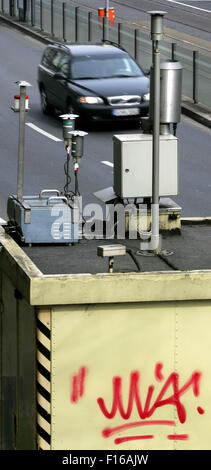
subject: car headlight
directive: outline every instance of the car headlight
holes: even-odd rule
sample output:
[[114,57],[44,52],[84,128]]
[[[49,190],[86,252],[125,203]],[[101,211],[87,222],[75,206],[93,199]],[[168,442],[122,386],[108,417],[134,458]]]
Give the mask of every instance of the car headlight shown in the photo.
[[90,96],[86,96],[88,97],[80,97],[79,100],[81,103],[92,104],[99,104],[103,103],[103,102],[102,98],[98,97]]
[[150,99],[150,93],[148,92],[149,93],[145,93],[143,96],[143,101],[149,101]]

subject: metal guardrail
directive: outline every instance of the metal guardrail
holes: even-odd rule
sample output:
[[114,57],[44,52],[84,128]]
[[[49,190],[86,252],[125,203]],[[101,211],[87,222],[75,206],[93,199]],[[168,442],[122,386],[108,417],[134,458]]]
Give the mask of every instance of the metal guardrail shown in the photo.
[[[105,26],[104,21],[99,19],[97,13],[80,7],[76,7],[72,4],[56,0],[0,0],[0,11],[14,18],[14,19],[36,28],[43,32],[47,33],[53,37],[66,42],[78,42],[101,41],[105,36]],[[170,59],[180,61],[183,67],[183,85],[182,92],[183,96],[191,99],[193,103],[200,103],[211,108],[211,95],[210,91],[211,75],[211,50],[210,56],[199,51],[184,47],[165,39],[160,42],[161,60]],[[149,69],[152,62],[152,57],[151,40],[148,32],[142,30],[120,22],[116,21],[109,24],[109,39],[124,47],[137,61],[141,65],[143,69]]]

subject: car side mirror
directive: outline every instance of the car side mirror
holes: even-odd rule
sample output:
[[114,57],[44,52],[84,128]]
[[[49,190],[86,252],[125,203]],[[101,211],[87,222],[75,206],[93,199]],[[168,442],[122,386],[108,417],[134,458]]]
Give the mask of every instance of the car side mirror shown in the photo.
[[150,75],[150,69],[145,69],[143,70],[145,75],[148,76]]
[[61,80],[66,80],[66,76],[62,73],[60,72],[56,72],[53,76],[54,79]]

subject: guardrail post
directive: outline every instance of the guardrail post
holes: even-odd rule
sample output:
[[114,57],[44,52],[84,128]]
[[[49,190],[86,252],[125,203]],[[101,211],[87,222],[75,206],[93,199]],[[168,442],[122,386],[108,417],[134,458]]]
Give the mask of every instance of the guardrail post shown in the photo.
[[172,43],[171,46],[171,58],[172,60],[176,60],[176,43]]
[[135,29],[134,34],[134,58],[137,59],[137,37],[138,31],[139,30]]
[[62,25],[63,31],[62,35],[63,37],[63,41],[66,42],[66,24],[65,20],[66,10],[66,4],[64,1],[62,4]]
[[118,44],[120,47],[121,43],[121,23],[118,23]]
[[34,26],[34,0],[31,0],[31,26]]
[[40,0],[40,28],[42,32],[43,30],[43,9],[42,0]]
[[91,41],[91,12],[88,12],[88,42]]
[[78,8],[80,7],[75,7],[75,42],[77,42],[78,38]]
[[102,21],[102,42],[106,41],[105,40],[105,19],[103,16]]
[[193,51],[193,101],[194,103],[198,103],[198,51]]
[[14,16],[14,0],[10,0],[9,3],[9,12],[10,16]]
[[51,0],[51,35],[54,36],[54,0]]
[[104,26],[104,39],[109,40],[109,0],[105,0],[105,9]]

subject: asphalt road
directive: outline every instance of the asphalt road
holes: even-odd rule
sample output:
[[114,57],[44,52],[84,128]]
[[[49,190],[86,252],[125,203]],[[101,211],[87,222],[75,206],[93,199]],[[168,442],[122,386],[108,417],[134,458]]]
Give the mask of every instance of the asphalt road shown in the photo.
[[[0,80],[1,84],[0,93],[1,106],[0,111],[0,134],[1,148],[0,155],[1,173],[0,196],[0,217],[7,218],[6,211],[7,198],[9,194],[16,194],[17,182],[18,128],[19,115],[11,110],[13,103],[13,97],[18,91],[18,87],[14,82],[18,80],[26,80],[33,86],[28,89],[30,110],[26,115],[25,152],[25,167],[24,194],[38,194],[41,189],[57,189],[62,190],[65,182],[63,167],[65,160],[65,154],[62,139],[62,126],[61,121],[57,116],[48,117],[41,114],[39,96],[36,80],[37,67],[44,47],[41,43],[19,32],[0,23],[0,40],[1,44],[0,55]],[[178,197],[174,198],[183,208],[183,216],[211,216],[211,170],[210,147],[211,130],[183,116],[178,128],[178,136],[180,140],[179,160],[180,164],[180,192]],[[83,197],[83,204],[98,202],[92,193],[113,184],[112,164],[113,158],[112,151],[113,147],[112,138],[113,134],[137,132],[137,130],[126,127],[107,128],[103,126],[98,129],[89,129],[85,142],[85,154],[80,169],[79,175],[80,191]],[[29,123],[36,125],[40,130],[49,133],[50,137],[43,134],[29,127]],[[55,136],[59,141],[51,140]]]

